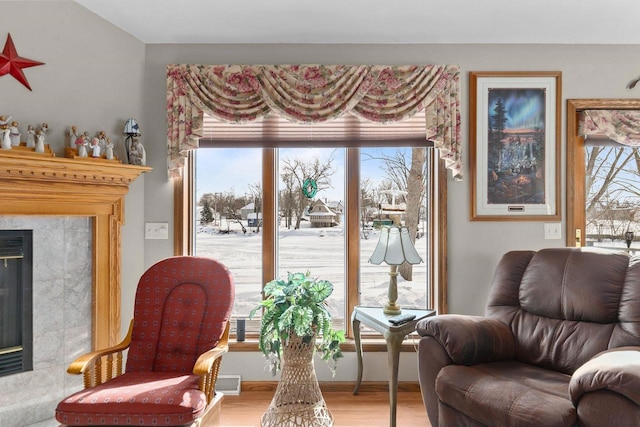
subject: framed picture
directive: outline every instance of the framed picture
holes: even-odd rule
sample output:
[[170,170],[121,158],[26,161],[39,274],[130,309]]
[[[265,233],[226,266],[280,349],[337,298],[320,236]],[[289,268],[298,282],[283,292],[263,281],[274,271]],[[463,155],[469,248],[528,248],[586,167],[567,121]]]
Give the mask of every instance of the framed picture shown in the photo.
[[470,136],[471,220],[505,221],[516,220],[537,221],[560,220],[560,166],[559,162],[560,150],[561,72],[470,72]]

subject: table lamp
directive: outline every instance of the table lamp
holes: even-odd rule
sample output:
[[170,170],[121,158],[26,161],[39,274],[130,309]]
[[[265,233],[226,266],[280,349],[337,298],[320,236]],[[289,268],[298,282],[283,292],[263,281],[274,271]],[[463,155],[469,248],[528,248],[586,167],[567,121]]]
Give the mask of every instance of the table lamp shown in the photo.
[[397,290],[397,267],[405,262],[412,264],[418,264],[423,261],[411,240],[408,227],[404,226],[385,226],[380,229],[380,235],[379,240],[375,249],[369,260],[370,263],[378,265],[384,262],[390,266],[388,296],[388,302],[383,309],[384,313],[396,315],[401,313],[401,309],[396,303],[398,295]]

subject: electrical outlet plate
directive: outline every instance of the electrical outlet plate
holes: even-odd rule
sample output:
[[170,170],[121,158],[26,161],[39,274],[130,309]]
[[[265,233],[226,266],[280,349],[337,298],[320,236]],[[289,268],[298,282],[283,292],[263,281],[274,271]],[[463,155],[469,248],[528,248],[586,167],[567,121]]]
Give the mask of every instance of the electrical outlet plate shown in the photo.
[[168,222],[146,222],[145,225],[145,239],[169,239],[169,226]]
[[547,239],[560,239],[562,238],[561,231],[561,223],[545,223],[544,226],[544,238]]

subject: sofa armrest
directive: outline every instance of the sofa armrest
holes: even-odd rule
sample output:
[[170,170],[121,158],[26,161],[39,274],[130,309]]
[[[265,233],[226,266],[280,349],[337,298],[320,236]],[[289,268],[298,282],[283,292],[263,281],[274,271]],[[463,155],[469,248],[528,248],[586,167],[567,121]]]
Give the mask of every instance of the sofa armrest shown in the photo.
[[595,356],[575,371],[571,378],[569,385],[569,390],[572,401],[577,406],[581,398],[588,393],[603,390],[614,392],[623,396],[640,406],[640,347],[621,347],[602,352]]
[[478,316],[460,315],[440,315],[422,320],[416,326],[416,330],[420,336],[431,336],[443,347],[454,363],[468,365],[478,363],[513,359],[515,355],[515,340],[511,330],[503,323],[495,319]]

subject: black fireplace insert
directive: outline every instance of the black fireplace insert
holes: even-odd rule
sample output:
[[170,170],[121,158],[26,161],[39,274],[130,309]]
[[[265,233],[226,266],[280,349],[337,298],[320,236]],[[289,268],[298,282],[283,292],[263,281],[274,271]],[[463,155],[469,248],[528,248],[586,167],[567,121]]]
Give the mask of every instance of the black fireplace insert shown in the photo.
[[32,251],[33,247],[32,236],[32,230],[0,230],[0,377],[21,372],[33,370],[33,292]]

